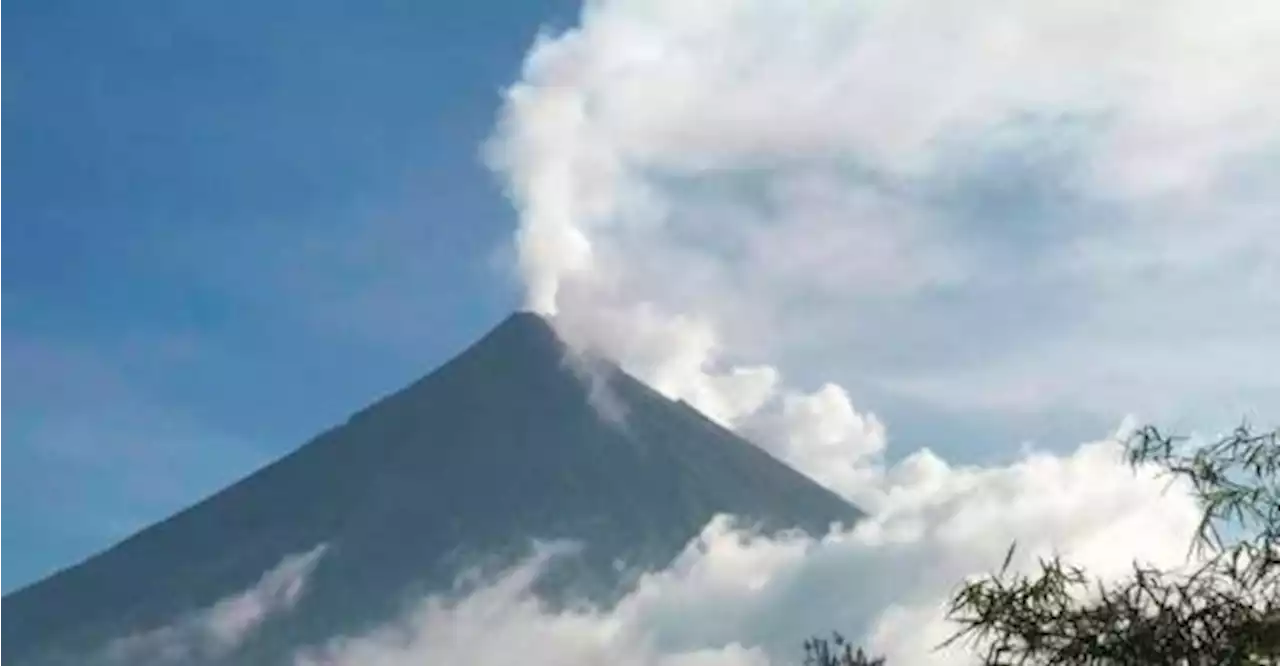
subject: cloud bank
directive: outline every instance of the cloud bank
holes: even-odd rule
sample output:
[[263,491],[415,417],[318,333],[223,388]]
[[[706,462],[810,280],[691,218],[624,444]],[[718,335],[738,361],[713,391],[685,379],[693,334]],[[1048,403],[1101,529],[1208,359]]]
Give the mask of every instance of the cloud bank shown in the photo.
[[531,584],[556,551],[547,549],[461,600],[430,597],[396,623],[365,635],[340,638],[301,652],[298,663],[307,666],[394,666],[425,663],[505,664],[515,657],[526,663],[560,665],[614,663],[653,666],[698,665],[757,666],[798,662],[800,640],[835,628],[887,656],[893,666],[916,666],[963,663],[963,647],[945,653],[933,649],[950,634],[942,612],[950,594],[964,577],[998,568],[1010,541],[1019,540],[1015,568],[1027,569],[1037,557],[1059,552],[1108,580],[1124,575],[1134,558],[1162,566],[1180,565],[1199,513],[1182,486],[1170,489],[1147,468],[1135,474],[1122,463],[1118,442],[1106,440],[1081,446],[1069,455],[1033,453],[1013,465],[992,468],[954,467],[924,450],[877,476],[882,499],[872,516],[852,529],[814,539],[800,534],[769,538],[737,529],[728,517],[715,519],[668,569],[648,574],[616,607],[551,610],[531,592]]

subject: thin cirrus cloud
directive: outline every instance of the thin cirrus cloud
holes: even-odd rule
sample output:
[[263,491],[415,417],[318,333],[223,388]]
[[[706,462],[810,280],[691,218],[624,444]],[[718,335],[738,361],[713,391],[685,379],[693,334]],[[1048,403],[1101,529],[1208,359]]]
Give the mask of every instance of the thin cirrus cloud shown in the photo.
[[[45,573],[59,558],[72,559],[100,540],[121,538],[156,514],[179,510],[192,493],[210,493],[231,480],[238,467],[263,463],[262,456],[242,438],[213,426],[160,391],[139,385],[148,368],[136,362],[138,348],[167,368],[186,368],[187,352],[195,343],[181,338],[148,337],[124,350],[123,361],[113,363],[93,347],[55,336],[38,337],[17,332],[6,336],[5,345],[10,354],[4,378],[23,388],[6,402],[5,437],[17,444],[7,452],[26,472],[7,479],[11,492],[24,496],[24,510],[12,516],[8,528],[15,541],[31,541],[43,547],[12,553],[13,583],[23,584],[32,573]],[[197,460],[201,450],[218,450],[217,460]]]

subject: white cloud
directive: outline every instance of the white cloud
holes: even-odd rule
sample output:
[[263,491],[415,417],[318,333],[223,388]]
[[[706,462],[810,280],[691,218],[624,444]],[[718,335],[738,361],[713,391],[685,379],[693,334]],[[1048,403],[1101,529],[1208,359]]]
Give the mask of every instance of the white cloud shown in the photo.
[[1169,489],[1148,470],[1130,471],[1114,440],[1085,444],[1067,456],[1037,452],[1014,464],[993,468],[952,467],[926,451],[915,454],[879,476],[882,501],[875,514],[854,528],[815,539],[796,534],[770,538],[738,531],[726,517],[713,521],[669,568],[648,575],[614,608],[581,607],[558,612],[540,603],[529,588],[554,551],[545,551],[459,602],[430,597],[397,623],[365,635],[341,638],[302,652],[298,662],[307,666],[385,665],[427,663],[504,664],[515,658],[533,664],[733,664],[796,663],[800,639],[837,628],[888,657],[894,666],[956,663],[959,652],[941,653],[931,649],[950,633],[941,611],[949,595],[964,577],[997,568],[1011,539],[1020,543],[1014,566],[1025,570],[1037,557],[1058,551],[1107,579],[1126,574],[1132,557],[1165,566],[1179,565],[1199,513],[1181,485]]
[[[590,647],[652,663],[691,650],[741,644],[775,658],[805,632],[854,627],[897,664],[936,663],[928,648],[945,634],[938,606],[960,577],[990,568],[1016,538],[1025,557],[1059,548],[1102,576],[1123,575],[1134,556],[1172,565],[1182,556],[1197,512],[1183,492],[1161,497],[1158,482],[1129,475],[1112,444],[1087,444],[1066,455],[1032,450],[1005,467],[957,466],[924,448],[885,466],[886,432],[880,417],[854,408],[851,395],[891,396],[935,409],[1004,418],[1053,412],[1113,421],[1138,409],[1149,419],[1218,419],[1276,402],[1280,325],[1280,245],[1273,230],[1280,195],[1280,15],[1274,2],[1248,0],[1228,8],[1209,0],[1122,4],[1089,1],[699,2],[600,0],[585,4],[578,28],[541,37],[531,50],[487,150],[522,218],[515,245],[531,308],[554,315],[556,326],[577,348],[602,351],[673,398],[684,399],[868,509],[873,516],[852,531],[819,540],[746,538],[717,523],[670,570],[653,575],[615,610],[574,614]],[[523,601],[530,622],[565,621]],[[410,655],[422,644],[409,640],[397,652]],[[559,654],[553,640],[539,654]]]
[[611,663],[627,665],[702,666],[764,664],[758,653],[737,648],[663,656],[631,628],[595,610],[571,610],[560,613],[551,612],[531,593],[531,586],[550,559],[565,550],[559,544],[543,545],[531,558],[460,601],[452,602],[430,597],[400,621],[357,638],[338,638],[323,646],[302,650],[297,659],[298,666],[334,666],[338,665],[391,666],[427,663],[507,664],[515,659],[524,664],[566,666]]
[[[949,409],[1085,412],[1111,422],[1139,404],[1149,417],[1172,417],[1193,405],[1217,419],[1280,395],[1276,380],[1255,370],[1280,363],[1268,340],[1280,334],[1274,209],[1280,206],[1280,17],[1273,2],[1250,0],[1226,8],[1209,0],[1154,3],[1058,2],[702,2],[602,1],[586,3],[578,28],[541,38],[530,52],[487,151],[522,216],[516,243],[531,308],[556,314],[565,334],[618,354],[629,369],[731,424],[770,400],[759,397],[767,384],[786,393],[781,370],[840,381],[856,393],[878,390]],[[1186,352],[1187,342],[1248,350],[1253,364]]]
[[793,393],[786,395],[771,409],[760,409],[743,423],[741,429],[744,435],[792,466],[864,508],[874,508],[880,498],[875,494],[880,468],[867,465],[883,452],[887,440],[884,426],[875,414],[861,414],[855,410],[846,392],[839,386],[828,383],[809,395]]
[[229,655],[273,615],[289,611],[296,605],[304,592],[307,580],[328,548],[324,543],[306,552],[287,556],[277,565],[263,574],[255,584],[243,591],[223,599],[206,608],[191,613],[167,625],[114,640],[102,649],[96,659],[102,663],[140,665],[183,664],[216,659]]
[[[952,409],[1022,411],[1058,406],[1103,413],[1179,413],[1195,405],[1276,404],[1278,355],[1280,246],[1273,229],[1280,204],[1280,7],[1269,0],[1122,3],[1085,0],[938,2],[592,0],[574,30],[542,37],[530,52],[487,153],[521,213],[515,244],[530,308],[555,315],[557,328],[576,346],[605,352],[671,397],[684,399],[870,510],[870,517],[848,532],[766,539],[714,522],[669,569],[651,574],[615,608],[553,611],[528,594],[548,552],[458,602],[431,599],[394,626],[316,646],[298,657],[306,664],[510,663],[759,664],[792,659],[800,637],[829,629],[852,631],[898,666],[952,662],[928,649],[946,634],[939,606],[962,576],[991,569],[1016,538],[1023,568],[1036,555],[1058,550],[1102,576],[1122,575],[1133,557],[1174,565],[1183,553],[1197,514],[1184,491],[1127,471],[1112,443],[1087,444],[1065,454],[1033,451],[1011,464],[986,468],[953,464],[925,448],[886,465],[886,430],[877,415],[854,408],[855,386],[879,388]],[[189,654],[224,655],[271,615],[295,604],[324,547],[282,562],[253,588],[164,628],[122,640],[110,649],[123,661],[183,662]]]

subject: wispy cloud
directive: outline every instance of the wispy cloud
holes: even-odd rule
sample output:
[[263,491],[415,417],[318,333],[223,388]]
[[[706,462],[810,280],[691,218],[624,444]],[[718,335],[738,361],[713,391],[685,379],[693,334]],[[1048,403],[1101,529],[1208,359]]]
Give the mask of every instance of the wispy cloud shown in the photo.
[[[10,535],[26,545],[13,559],[12,584],[22,584],[58,565],[68,564],[158,518],[177,510],[197,495],[211,493],[254,465],[264,463],[266,454],[241,436],[203,418],[147,381],[147,372],[129,358],[135,349],[104,351],[102,347],[51,336],[38,337],[18,332],[6,333],[4,379],[21,390],[12,391],[5,404],[6,455],[25,472],[6,478],[10,491],[22,495],[25,509],[14,516]],[[145,339],[147,362],[182,369],[185,356],[200,345],[182,337]]]
[[249,588],[176,620],[170,624],[113,640],[92,659],[101,663],[158,666],[166,664],[200,663],[221,658],[231,653],[273,616],[290,611],[304,594],[308,578],[328,548],[324,543],[306,552],[287,556]]

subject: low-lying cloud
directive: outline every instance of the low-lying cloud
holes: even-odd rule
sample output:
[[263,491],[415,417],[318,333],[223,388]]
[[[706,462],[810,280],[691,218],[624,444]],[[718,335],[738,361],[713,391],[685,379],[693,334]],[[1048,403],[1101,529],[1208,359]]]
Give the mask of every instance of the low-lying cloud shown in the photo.
[[88,661],[93,663],[159,666],[173,664],[204,663],[230,655],[273,616],[290,610],[298,603],[305,591],[307,580],[327,549],[327,545],[321,544],[308,551],[287,556],[277,565],[263,574],[255,584],[208,607],[191,613],[165,626],[144,631],[114,640]]
[[1069,454],[1032,453],[1010,466],[986,468],[952,467],[925,450],[869,477],[880,498],[876,512],[855,527],[814,539],[799,533],[770,538],[737,529],[729,517],[715,519],[669,568],[643,576],[635,589],[611,609],[586,606],[557,612],[534,596],[530,586],[556,552],[547,549],[461,600],[430,597],[396,623],[365,635],[340,638],[304,651],[298,662],[307,666],[394,666],[425,663],[505,664],[516,658],[523,663],[558,665],[610,663],[661,666],[692,664],[746,666],[797,663],[802,638],[836,629],[888,657],[894,666],[956,664],[964,649],[934,650],[951,632],[942,612],[950,594],[965,577],[998,568],[1011,541],[1020,544],[1013,566],[1024,571],[1039,557],[1059,553],[1108,580],[1126,574],[1133,559],[1164,566],[1180,565],[1200,514],[1183,487],[1172,486],[1148,469],[1130,470],[1115,439],[1085,444]]

